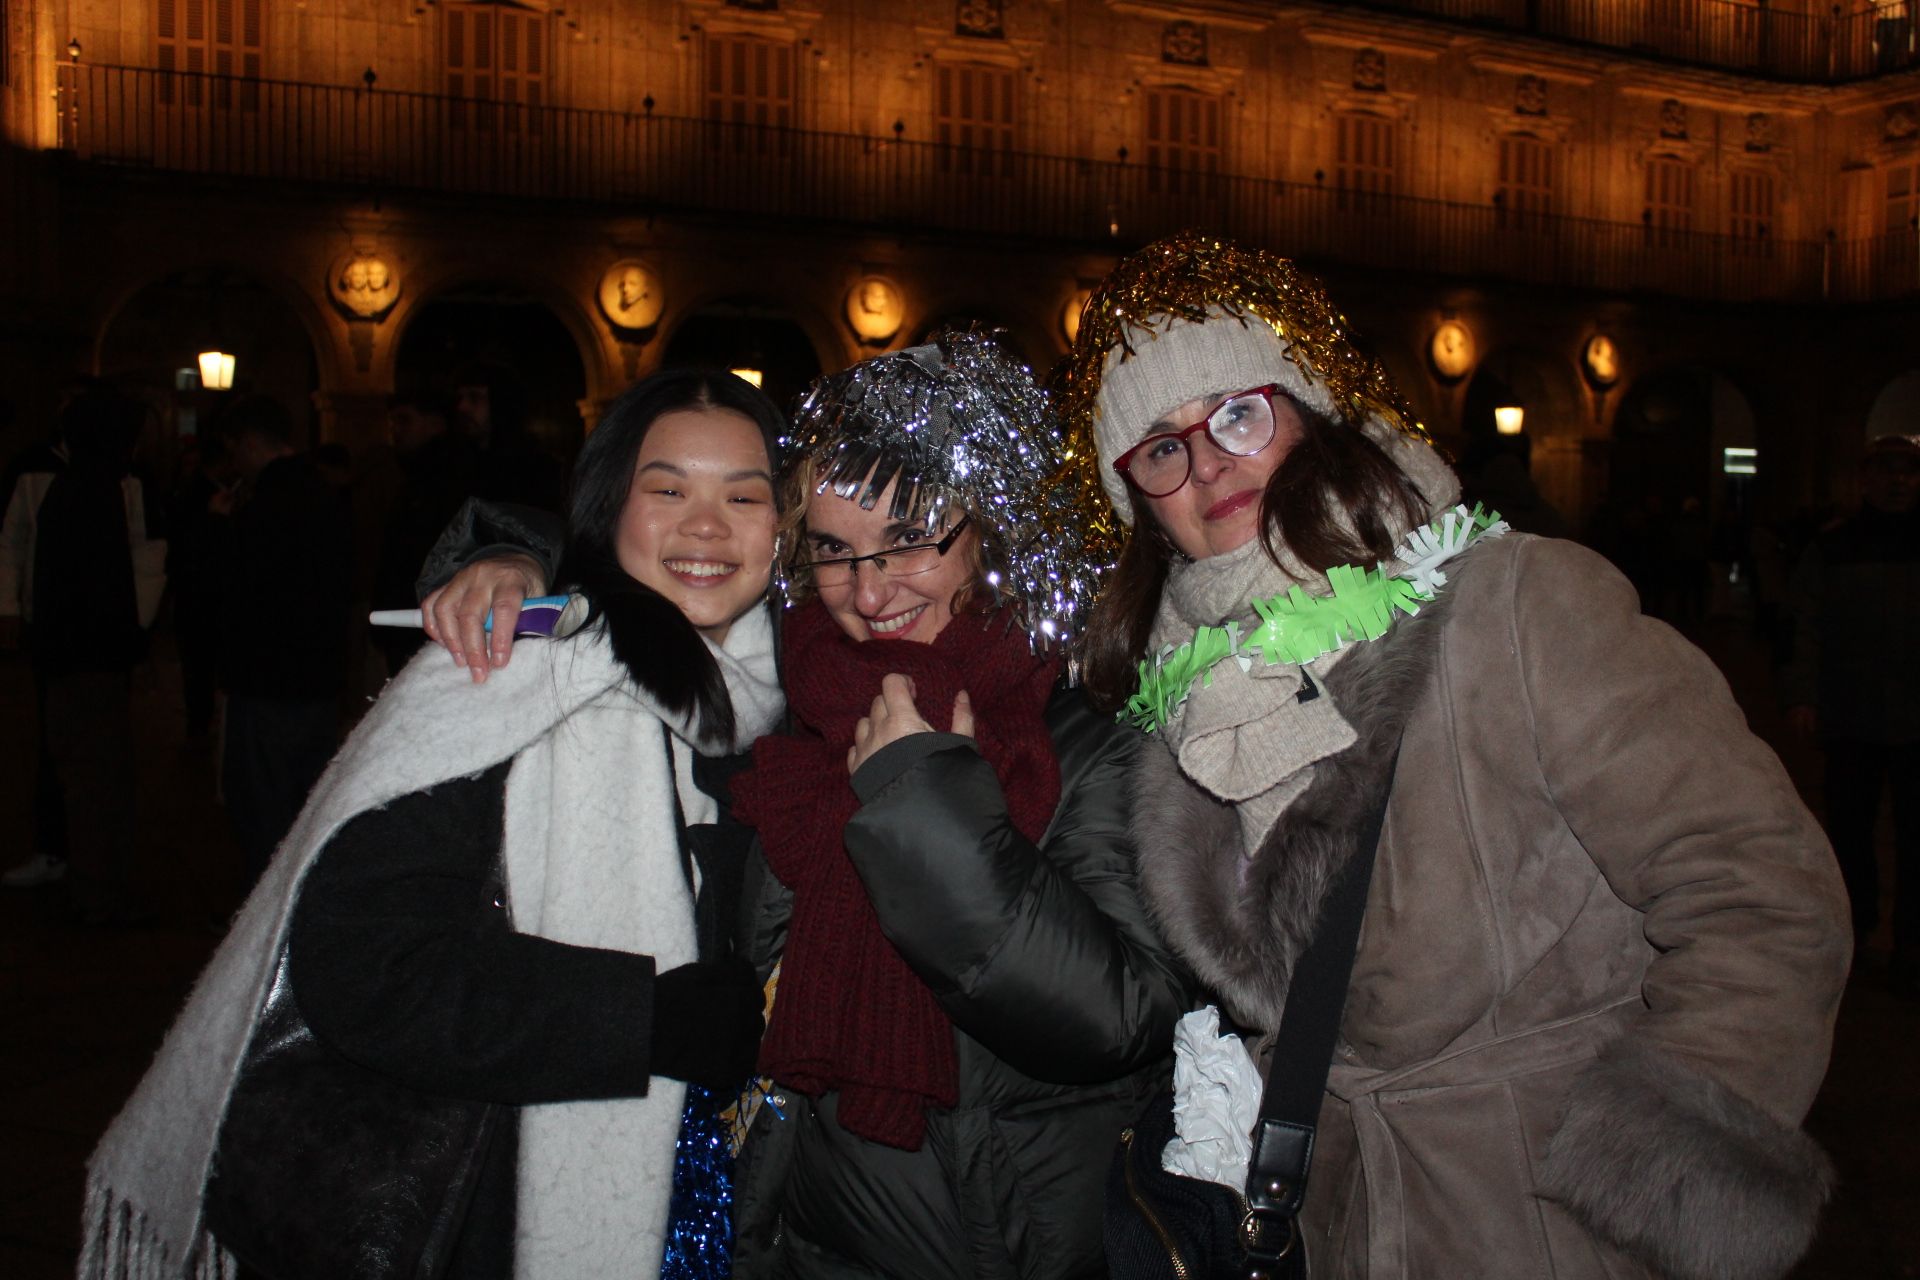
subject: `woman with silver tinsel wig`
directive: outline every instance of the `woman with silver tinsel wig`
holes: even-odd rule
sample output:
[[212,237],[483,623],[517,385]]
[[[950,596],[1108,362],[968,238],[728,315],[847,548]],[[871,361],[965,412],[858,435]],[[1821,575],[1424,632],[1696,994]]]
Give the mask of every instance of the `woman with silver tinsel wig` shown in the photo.
[[[975,1276],[1077,1277],[1102,1275],[1101,1190],[1112,1143],[1164,1075],[1173,1024],[1187,1005],[1186,978],[1151,928],[1137,894],[1125,790],[1139,735],[1092,710],[1063,677],[1063,654],[1096,587],[1067,491],[1048,483],[1063,461],[1050,405],[1028,372],[982,335],[948,330],[930,344],[877,357],[818,381],[797,412],[783,483],[781,568],[789,600],[781,659],[792,731],[761,739],[731,790],[736,813],[756,828],[764,856],[747,867],[748,952],[776,981],[760,1066],[769,1081],[740,1119],[748,1129],[737,1180],[734,1275],[962,1280]],[[449,590],[537,594],[542,579],[525,565],[501,579],[477,564]]]
[[1823,835],[1703,654],[1641,612],[1624,578],[1576,544],[1508,532],[1494,514],[1458,507],[1459,486],[1376,363],[1358,354],[1320,285],[1285,260],[1190,232],[1126,258],[1090,300],[1059,389],[1091,531],[1125,543],[1088,630],[1087,687],[1153,736],[1132,777],[1143,890],[1170,941],[1243,1027],[1271,1032],[1330,885],[1355,856],[1370,813],[1386,810],[1343,1022],[1320,1115],[1303,1231],[1315,1277],[1735,1278],[1782,1276],[1806,1248],[1830,1182],[1828,1162],[1798,1127],[1823,1076],[1849,949],[1845,902]]

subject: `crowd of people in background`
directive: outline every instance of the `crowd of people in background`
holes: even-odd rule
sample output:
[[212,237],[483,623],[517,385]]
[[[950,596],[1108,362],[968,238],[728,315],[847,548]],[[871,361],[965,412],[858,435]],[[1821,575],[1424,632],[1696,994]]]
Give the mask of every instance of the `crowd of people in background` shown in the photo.
[[559,508],[567,462],[535,443],[520,379],[502,364],[463,368],[446,388],[404,390],[388,400],[386,438],[355,452],[338,442],[315,443],[308,407],[255,391],[238,391],[178,437],[146,399],[105,378],[75,379],[44,436],[10,458],[0,482],[0,651],[24,650],[33,673],[32,809],[28,840],[0,874],[6,889],[65,885],[77,919],[90,924],[136,924],[152,914],[133,882],[138,845],[132,691],[155,624],[169,632],[180,681],[180,731],[187,745],[216,755],[214,778],[240,853],[234,888],[250,887],[290,826],[354,716],[421,643],[419,631],[365,627],[368,609],[413,607],[420,566],[443,528],[471,496]]
[[[422,563],[469,497],[561,508],[566,461],[540,447],[526,427],[526,393],[513,371],[492,363],[463,370],[446,390],[404,390],[388,400],[386,439],[355,454],[337,442],[314,445],[294,406],[242,391],[192,435],[163,446],[150,405],[102,379],[76,379],[50,431],[11,457],[0,480],[0,648],[28,652],[35,706],[30,848],[0,872],[5,888],[30,889],[68,879],[79,917],[98,922],[136,920],[145,913],[130,890],[135,762],[127,725],[129,679],[156,621],[171,629],[185,741],[220,753],[218,784],[241,850],[240,887],[252,883],[362,702],[424,643],[421,631],[361,626],[366,610],[413,608]],[[1524,450],[1510,442],[1460,458],[1465,491],[1527,533],[1579,537],[1613,561],[1639,590],[1643,611],[1691,631],[1719,612],[1743,618],[1776,670],[1789,728],[1821,744],[1826,803],[1855,904],[1857,934],[1870,938],[1881,910],[1873,831],[1886,785],[1920,747],[1920,712],[1892,682],[1900,665],[1882,637],[1913,634],[1911,617],[1887,626],[1856,626],[1859,608],[1900,611],[1913,598],[1916,446],[1909,436],[1874,441],[1861,463],[1858,506],[1803,507],[1779,522],[1757,518],[1746,501],[1727,501],[1713,522],[1699,495],[1671,504],[1657,495],[1608,494],[1580,528],[1535,486]],[[1893,986],[1920,991],[1920,898],[1896,917]],[[1895,786],[1898,862],[1920,876],[1920,817]],[[91,496],[45,503],[58,476]],[[116,513],[101,500],[109,481],[122,497]],[[70,815],[74,794],[101,798]]]

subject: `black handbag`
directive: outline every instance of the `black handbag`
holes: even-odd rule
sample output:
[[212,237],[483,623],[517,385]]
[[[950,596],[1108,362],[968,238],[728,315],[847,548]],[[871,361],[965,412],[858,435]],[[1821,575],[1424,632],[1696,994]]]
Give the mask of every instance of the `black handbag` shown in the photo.
[[[433,1280],[443,1274],[459,1238],[501,1110],[498,1104],[425,1094],[344,1057],[316,1037],[299,1011],[290,981],[285,947],[234,1087],[219,1134],[203,1202],[206,1228],[246,1269],[274,1280]],[[506,901],[496,872],[491,903]],[[501,928],[507,927],[505,909],[496,909]]]
[[1331,890],[1321,927],[1296,964],[1261,1101],[1245,1193],[1221,1184],[1165,1171],[1160,1155],[1175,1133],[1172,1092],[1162,1091],[1122,1136],[1105,1184],[1104,1237],[1112,1280],[1303,1280],[1308,1275],[1307,1252],[1297,1219],[1304,1202],[1319,1111],[1344,1006],[1385,810],[1384,800],[1371,817],[1354,856]]

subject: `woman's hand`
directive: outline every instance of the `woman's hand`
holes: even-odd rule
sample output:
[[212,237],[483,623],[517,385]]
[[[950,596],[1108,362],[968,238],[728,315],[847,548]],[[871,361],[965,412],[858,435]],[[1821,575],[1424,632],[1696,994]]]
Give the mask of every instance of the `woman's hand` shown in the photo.
[[[879,750],[893,742],[917,733],[934,732],[933,728],[920,714],[915,703],[915,691],[911,678],[898,674],[890,674],[883,678],[881,694],[874,700],[869,715],[858,721],[848,759],[849,774],[854,773]],[[955,697],[951,732],[969,737],[974,735],[974,720],[969,695],[963,690]]]
[[[546,593],[543,567],[530,556],[514,554],[477,561],[459,571],[451,580],[428,595],[422,602],[423,625],[428,636],[448,650],[456,664],[468,667],[474,683],[484,683],[491,668],[507,666],[522,600]],[[490,643],[484,624],[490,611],[494,619]]]

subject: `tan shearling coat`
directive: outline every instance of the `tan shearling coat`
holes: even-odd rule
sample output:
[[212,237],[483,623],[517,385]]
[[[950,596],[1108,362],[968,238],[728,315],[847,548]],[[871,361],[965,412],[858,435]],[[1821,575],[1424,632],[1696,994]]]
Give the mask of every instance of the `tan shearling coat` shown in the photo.
[[1845,898],[1827,842],[1773,754],[1752,735],[1716,668],[1667,626],[1640,615],[1631,586],[1604,561],[1572,543],[1511,534],[1462,556],[1441,598],[1338,665],[1328,687],[1361,741],[1328,761],[1248,860],[1230,809],[1181,777],[1167,751],[1144,752],[1135,824],[1145,893],[1169,939],[1246,1026],[1276,1026],[1292,964],[1312,930],[1329,875],[1351,855],[1371,803],[1391,784],[1391,793],[1303,1217],[1314,1280],[1733,1278],[1783,1275],[1807,1246],[1831,1177],[1824,1156],[1797,1128],[1823,1076],[1851,947]]

